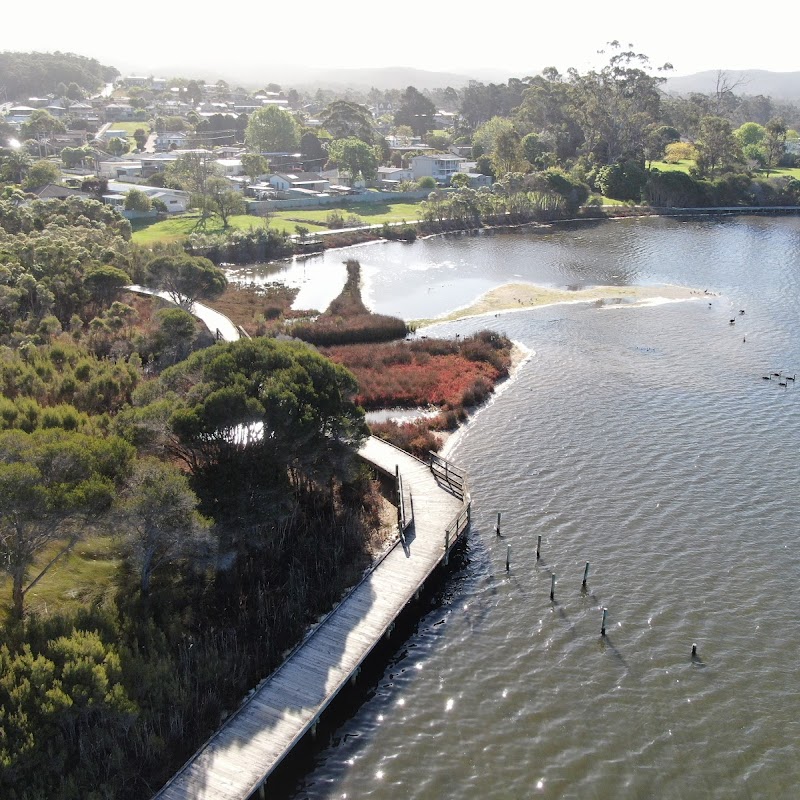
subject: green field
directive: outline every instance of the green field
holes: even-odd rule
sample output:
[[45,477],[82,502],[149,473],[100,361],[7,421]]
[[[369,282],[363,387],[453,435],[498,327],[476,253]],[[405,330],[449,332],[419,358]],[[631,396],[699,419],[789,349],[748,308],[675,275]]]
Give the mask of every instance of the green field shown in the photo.
[[[269,217],[268,226],[274,230],[296,234],[296,224],[308,228],[311,233],[328,230],[325,220],[332,211],[339,211],[345,215],[355,214],[363,220],[363,224],[381,224],[388,222],[412,221],[420,218],[419,204],[413,203],[350,204],[345,207],[331,207],[320,209],[304,209],[279,211]],[[144,220],[132,222],[133,241],[142,245],[151,245],[158,242],[166,243],[182,240],[195,231],[200,215],[189,213],[154,222]],[[262,227],[266,224],[263,218],[251,215],[237,215],[229,219],[229,228],[243,230]],[[218,219],[212,218],[206,227],[205,233],[214,234],[225,232]]]
[[421,218],[420,203],[369,203],[359,204],[351,203],[340,206],[312,209],[300,209],[275,212],[274,218],[285,220],[304,220],[323,225],[329,214],[333,211],[338,211],[346,216],[353,215],[360,217],[365,225],[380,224],[387,222],[413,221]]
[[150,131],[149,124],[145,121],[123,121],[112,123],[111,128],[117,130],[125,130],[127,135],[131,151],[136,148],[136,144],[133,135],[136,130],[141,128],[149,135]]
[[[199,214],[189,213],[174,216],[168,219],[154,222],[148,220],[132,221],[133,241],[141,245],[151,245],[158,242],[163,243],[179,241],[187,237],[195,231],[199,218]],[[264,218],[251,215],[237,215],[229,218],[229,229],[242,230],[266,227]],[[285,219],[270,218],[269,227],[292,234],[296,233],[295,228],[296,223]],[[226,232],[217,217],[212,217],[208,222],[204,231],[208,234],[217,234]],[[323,225],[305,224],[311,232],[328,229]]]

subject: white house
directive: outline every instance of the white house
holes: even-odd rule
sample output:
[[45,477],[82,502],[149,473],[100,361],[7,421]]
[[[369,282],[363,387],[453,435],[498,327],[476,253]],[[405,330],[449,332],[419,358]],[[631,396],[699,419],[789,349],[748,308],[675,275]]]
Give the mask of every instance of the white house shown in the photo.
[[185,132],[166,132],[157,134],[155,145],[157,151],[167,151],[186,147],[189,142],[189,134]]
[[440,184],[449,184],[451,176],[459,170],[459,164],[467,160],[463,158],[450,154],[437,153],[420,155],[411,158],[412,165],[413,179],[418,180],[423,177],[428,176],[432,177]]
[[322,177],[317,173],[298,172],[289,174],[277,173],[270,175],[269,180],[269,184],[274,188],[280,191],[287,191],[295,189],[299,189],[304,191],[323,192],[327,190],[330,185],[330,181]]
[[381,166],[377,170],[377,178],[378,184],[391,188],[395,187],[402,182],[413,181],[413,174],[411,169]]
[[119,180],[123,180],[133,178],[141,178],[142,172],[142,164],[140,160],[130,161],[118,160],[99,161],[98,176]]
[[108,194],[114,196],[123,196],[132,189],[136,189],[146,193],[151,200],[159,200],[165,204],[169,213],[181,213],[188,209],[190,197],[189,192],[178,190],[148,186],[144,184],[135,184],[108,180]]
[[220,169],[223,176],[226,177],[232,177],[244,175],[244,172],[241,159],[233,158],[217,158],[214,162]]

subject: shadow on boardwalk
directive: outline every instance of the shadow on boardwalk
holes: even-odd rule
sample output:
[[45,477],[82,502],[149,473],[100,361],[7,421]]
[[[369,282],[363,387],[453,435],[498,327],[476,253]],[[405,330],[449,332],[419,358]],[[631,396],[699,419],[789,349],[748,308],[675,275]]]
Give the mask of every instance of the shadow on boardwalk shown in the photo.
[[370,437],[360,451],[360,456],[385,474],[393,475],[399,469],[406,487],[414,498],[414,522],[404,542],[396,544],[371,569],[338,606],[300,643],[284,662],[155,796],[161,800],[246,800],[318,720],[321,714],[359,669],[362,662],[392,626],[394,621],[444,556],[445,531],[463,507],[462,499],[455,496],[446,481],[443,487],[426,464],[385,443]]

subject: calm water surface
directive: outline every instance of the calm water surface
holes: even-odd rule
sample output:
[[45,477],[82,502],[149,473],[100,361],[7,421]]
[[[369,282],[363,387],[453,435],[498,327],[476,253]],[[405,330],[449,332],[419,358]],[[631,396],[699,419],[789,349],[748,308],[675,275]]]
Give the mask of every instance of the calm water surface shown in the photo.
[[[547,233],[449,237],[328,253],[313,261],[313,269],[332,270],[346,257],[360,257],[367,277],[367,297],[374,310],[426,318],[467,303],[490,287],[518,279],[556,286],[670,282],[721,293],[716,297],[644,308],[564,305],[436,326],[435,333],[449,336],[491,326],[533,350],[517,377],[463,432],[451,456],[471,474],[474,514],[465,567],[448,582],[445,603],[428,614],[388,667],[372,698],[343,727],[296,790],[299,798],[718,798],[796,798],[800,792],[799,584],[800,385],[761,380],[768,371],[800,372],[800,220],[746,217],[715,221],[636,220],[564,228]],[[603,606],[609,609],[608,637],[598,636]],[[591,562],[588,591],[580,592],[584,562]],[[503,512],[503,540],[492,529],[497,511]],[[549,602],[550,573],[557,575],[556,602]],[[542,561],[535,561],[536,536],[543,536]],[[510,575],[504,569],[508,544],[513,549]],[[700,660],[689,658],[695,641]]]

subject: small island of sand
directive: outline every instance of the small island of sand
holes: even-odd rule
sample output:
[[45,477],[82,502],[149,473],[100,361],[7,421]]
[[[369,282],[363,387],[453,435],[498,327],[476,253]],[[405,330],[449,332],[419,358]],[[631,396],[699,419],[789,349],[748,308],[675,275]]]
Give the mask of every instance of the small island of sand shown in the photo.
[[604,304],[631,307],[660,300],[671,301],[717,296],[712,292],[674,285],[630,286],[599,286],[576,290],[554,289],[527,283],[514,283],[500,286],[488,291],[468,306],[459,308],[432,320],[417,321],[418,326],[456,320],[464,318],[563,303],[600,302]]

